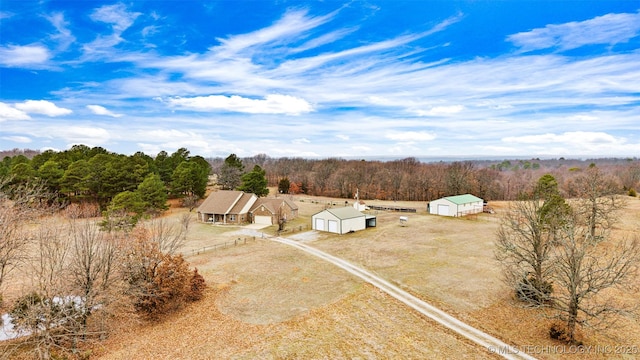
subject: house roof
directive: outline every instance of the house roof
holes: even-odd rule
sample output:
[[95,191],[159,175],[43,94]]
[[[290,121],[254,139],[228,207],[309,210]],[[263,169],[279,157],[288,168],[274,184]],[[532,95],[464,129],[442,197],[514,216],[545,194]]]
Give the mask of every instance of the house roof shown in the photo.
[[357,210],[354,207],[348,206],[344,207],[336,208],[332,208],[324,210],[332,214],[338,218],[342,220],[359,217],[365,217],[365,214]]
[[229,212],[231,214],[237,214],[244,213],[248,212],[252,204],[257,200],[257,196],[252,193],[242,193],[242,195],[233,207]]
[[250,212],[254,211],[261,206],[264,206],[267,210],[273,214],[277,214],[278,208],[286,204],[293,210],[297,210],[298,206],[290,200],[282,198],[259,198],[251,208]]
[[467,204],[470,203],[477,202],[481,202],[484,200],[482,199],[470,194],[465,194],[463,195],[451,196],[443,198],[457,205]]
[[241,191],[222,190],[211,193],[203,203],[198,207],[197,212],[211,214],[238,214],[255,195],[253,194],[245,193]]

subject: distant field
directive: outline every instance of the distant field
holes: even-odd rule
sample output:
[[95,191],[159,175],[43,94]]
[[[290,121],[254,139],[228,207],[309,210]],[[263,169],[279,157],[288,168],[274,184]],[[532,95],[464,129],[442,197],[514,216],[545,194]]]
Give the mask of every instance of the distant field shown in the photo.
[[[257,237],[248,241],[187,257],[192,265],[197,267],[211,286],[205,299],[183,310],[170,320],[158,324],[135,325],[124,332],[111,337],[97,354],[104,359],[136,358],[141,359],[208,359],[212,358],[263,359],[298,359],[321,358],[341,359],[426,358],[459,358],[476,359],[495,358],[489,352],[453,334],[372,287],[327,263],[288,247]],[[500,279],[500,272],[493,258],[493,242],[500,214],[507,207],[507,203],[492,203],[498,214],[484,214],[471,218],[446,218],[426,214],[426,202],[367,202],[418,208],[417,213],[401,214],[410,218],[405,227],[400,225],[398,212],[377,212],[378,227],[342,236],[325,233],[295,233],[286,235],[304,240],[313,246],[367,268],[466,322],[508,342],[546,349],[546,353],[533,355],[540,358],[585,358],[584,355],[548,354],[564,350],[547,337],[549,323],[536,310],[520,308]],[[584,332],[585,344],[595,346],[640,345],[640,326],[635,319],[623,319],[620,324],[625,330],[606,333]],[[199,224],[194,224],[186,250],[214,244],[229,243],[238,237],[246,238],[239,229]],[[302,197],[294,197],[302,215],[291,227],[309,226],[311,215],[323,209],[333,199]],[[627,212],[622,217],[616,232],[630,236],[639,230],[640,200],[630,199]],[[612,354],[591,354],[587,358],[612,358]],[[267,236],[275,232],[275,227],[263,229]],[[175,216],[182,210],[172,210]],[[334,201],[344,205],[343,199]]]

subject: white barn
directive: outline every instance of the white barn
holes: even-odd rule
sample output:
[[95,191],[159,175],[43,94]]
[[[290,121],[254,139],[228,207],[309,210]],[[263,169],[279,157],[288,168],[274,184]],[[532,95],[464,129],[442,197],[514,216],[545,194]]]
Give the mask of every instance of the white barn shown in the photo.
[[470,194],[465,194],[463,195],[451,196],[442,198],[429,202],[428,207],[428,212],[431,214],[446,216],[452,216],[456,217],[470,214],[474,214],[483,212],[483,207],[484,201],[482,199]]
[[367,225],[367,220],[366,215],[352,207],[348,206],[347,207],[326,209],[316,214],[312,215],[312,230],[325,231],[333,233],[342,234],[365,229]]

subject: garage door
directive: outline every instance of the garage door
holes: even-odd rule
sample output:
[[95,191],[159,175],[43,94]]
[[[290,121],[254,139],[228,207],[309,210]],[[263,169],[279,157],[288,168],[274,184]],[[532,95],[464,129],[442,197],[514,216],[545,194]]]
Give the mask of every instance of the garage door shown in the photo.
[[328,231],[334,233],[338,233],[338,222],[334,220],[329,220],[328,223]]
[[325,226],[324,219],[318,218],[316,218],[315,221],[315,230],[323,231],[325,230]]
[[257,224],[261,224],[270,225],[272,224],[272,220],[270,216],[255,216],[254,221]]
[[449,214],[449,205],[438,204],[438,209],[437,207],[438,213],[438,215],[443,215],[448,216]]

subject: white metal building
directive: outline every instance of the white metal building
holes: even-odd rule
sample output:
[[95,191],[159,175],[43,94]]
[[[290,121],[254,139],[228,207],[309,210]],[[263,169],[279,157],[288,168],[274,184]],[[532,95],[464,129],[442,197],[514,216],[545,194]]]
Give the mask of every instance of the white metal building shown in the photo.
[[441,198],[430,202],[428,206],[428,213],[433,214],[447,216],[452,216],[456,217],[471,214],[481,213],[483,210],[483,199],[482,199],[470,194],[463,194],[465,195],[460,195]]
[[313,215],[312,216],[312,229],[314,230],[332,232],[330,233],[344,234],[349,232],[362,230],[366,228],[367,224],[366,215],[350,206],[347,207],[327,209]]

